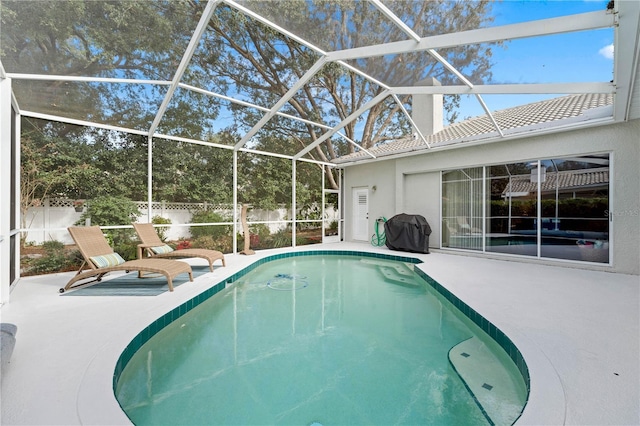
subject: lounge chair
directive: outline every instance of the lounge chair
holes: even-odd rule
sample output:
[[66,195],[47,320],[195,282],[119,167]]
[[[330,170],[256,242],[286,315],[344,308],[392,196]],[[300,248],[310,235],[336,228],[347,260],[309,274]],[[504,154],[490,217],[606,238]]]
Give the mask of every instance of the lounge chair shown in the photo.
[[[143,277],[143,272],[163,275],[167,278],[169,290],[173,292],[173,277],[183,273],[188,273],[190,282],[194,280],[191,267],[188,263],[179,261],[158,259],[140,259],[129,261],[124,261],[121,256],[113,251],[103,234],[99,226],[90,226],[88,227],[69,227],[68,230],[82,255],[84,260],[76,275],[69,281],[65,287],[60,289],[60,294],[71,288],[82,286],[95,281],[101,281],[102,277],[109,272],[116,271],[138,271],[139,277]],[[95,280],[73,286],[75,282],[95,276]]]
[[457,224],[462,234],[478,234],[482,233],[482,230],[478,228],[474,227],[471,226],[468,221],[466,217],[464,217],[458,216],[457,218],[456,216]]
[[133,223],[134,228],[142,242],[138,246],[137,254],[139,259],[143,259],[145,254],[150,257],[171,258],[201,258],[207,260],[209,264],[210,271],[214,271],[213,264],[216,260],[221,260],[222,266],[226,266],[223,253],[219,251],[206,249],[188,249],[174,250],[162,241],[151,223]]

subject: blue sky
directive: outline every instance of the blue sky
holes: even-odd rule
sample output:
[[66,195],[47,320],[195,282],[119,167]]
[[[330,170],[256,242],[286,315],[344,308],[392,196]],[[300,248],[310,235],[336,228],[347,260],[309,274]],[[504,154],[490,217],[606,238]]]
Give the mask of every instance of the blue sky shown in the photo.
[[[613,68],[612,46],[614,34],[612,29],[599,30],[509,41],[504,48],[494,49],[493,62],[493,84],[516,83],[580,82],[602,82],[611,80]],[[606,9],[608,0],[575,1],[567,0],[545,1],[507,0],[494,5],[495,25],[501,25],[602,10]],[[491,110],[498,110],[563,95],[485,95],[483,98]],[[475,97],[463,97],[460,112],[460,119],[485,114]]]

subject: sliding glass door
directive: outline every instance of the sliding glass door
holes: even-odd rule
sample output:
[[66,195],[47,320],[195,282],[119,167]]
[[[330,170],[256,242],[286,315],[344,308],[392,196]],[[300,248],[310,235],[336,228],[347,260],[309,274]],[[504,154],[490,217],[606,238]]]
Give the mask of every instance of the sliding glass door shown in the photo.
[[483,192],[483,167],[460,169],[443,173],[442,209],[443,225],[443,247],[460,248],[475,250],[482,250]]
[[565,158],[544,159],[527,162],[503,164],[447,171],[442,173],[442,187],[443,247],[527,256],[604,263],[609,263],[609,154]]
[[[536,163],[515,163],[492,166],[487,167],[487,214],[486,218],[487,232],[485,236],[486,246],[486,251],[531,256],[537,256],[537,236],[536,221],[538,213],[537,208],[537,185],[535,181],[537,177]],[[534,175],[534,179],[529,178]]]
[[545,178],[541,183],[541,239],[540,256],[545,257],[603,263],[609,263],[609,223],[607,214],[609,207],[609,156],[588,156],[577,158],[553,159],[541,161],[546,174]]

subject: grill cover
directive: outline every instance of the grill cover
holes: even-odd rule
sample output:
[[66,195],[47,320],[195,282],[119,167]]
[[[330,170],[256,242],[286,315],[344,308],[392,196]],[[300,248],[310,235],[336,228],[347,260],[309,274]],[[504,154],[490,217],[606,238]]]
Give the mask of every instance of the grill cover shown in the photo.
[[386,240],[386,245],[389,249],[394,250],[423,253],[429,253],[429,236],[432,232],[428,223],[424,217],[419,215],[411,215],[402,213],[392,217],[384,225]]

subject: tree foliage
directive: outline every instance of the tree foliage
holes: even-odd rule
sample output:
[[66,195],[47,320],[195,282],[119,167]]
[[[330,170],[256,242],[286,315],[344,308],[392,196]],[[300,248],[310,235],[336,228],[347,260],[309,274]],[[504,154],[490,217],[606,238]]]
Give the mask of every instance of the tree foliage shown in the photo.
[[187,143],[155,139],[153,155],[153,189],[154,199],[175,202],[193,202],[232,203],[233,173],[233,155],[230,150],[220,149]]
[[[42,1],[2,0],[0,12],[2,28],[0,43],[3,64],[8,72],[79,76],[133,78],[170,80],[191,36],[201,8],[198,3],[186,0],[166,1]],[[29,103],[21,108],[41,107],[52,113],[70,114],[72,117],[125,125],[131,128],[148,127],[159,105],[145,105],[145,99],[156,99],[166,90],[158,86],[146,85],[124,85],[116,87],[112,84],[61,81],[43,82],[17,80],[14,89]],[[189,107],[195,111],[202,106],[195,103]]]
[[[0,56],[7,72],[160,80],[170,81],[174,76],[206,3],[198,0],[116,1],[70,1],[32,2],[4,0],[0,4]],[[219,4],[181,82],[271,108],[320,57],[319,53],[224,4]],[[31,120],[45,137],[33,152],[50,156],[37,166],[41,177],[54,172],[60,176],[43,186],[32,185],[38,194],[51,193],[82,198],[118,194],[133,199],[146,199],[148,139],[144,136]],[[307,121],[297,121],[276,115],[248,143],[247,147],[293,155],[318,140],[328,127],[340,123],[385,89],[338,63],[326,63],[280,111]],[[167,86],[148,84],[119,84],[99,82],[15,80],[14,89],[24,101],[23,108],[147,131],[156,117]],[[279,2],[250,1],[245,3],[276,23],[284,23],[326,52],[405,39],[405,35],[367,2],[290,0]],[[155,139],[153,143],[153,193],[156,200],[231,202],[231,151],[182,142]],[[157,130],[167,134],[233,146],[265,115],[263,111],[234,104],[224,105],[213,97],[179,88],[170,102]],[[393,2],[394,11],[422,37],[482,27],[492,20],[490,1],[438,0]],[[426,77],[435,77],[445,84],[460,83],[427,52],[384,56],[349,61],[350,65],[389,85],[413,86]],[[240,163],[241,201],[266,207],[290,200],[290,161],[247,156]],[[343,128],[344,135],[366,149],[412,131],[396,101],[389,97]],[[438,52],[475,84],[490,79],[491,45],[470,45]],[[329,161],[356,149],[337,135],[321,143],[307,155],[315,160]],[[306,190],[315,186],[302,180],[317,173],[299,172],[298,203],[306,204]],[[447,97],[448,118],[454,120],[457,97]],[[334,175],[327,173],[328,186],[338,188]],[[399,101],[409,109],[411,100],[407,96]]]
[[[219,6],[210,26],[214,33],[205,38],[206,53],[194,59],[202,68],[213,68],[217,90],[238,93],[260,105],[271,106],[302,76],[319,57],[316,52],[226,6]],[[309,2],[299,0],[277,3],[272,17],[275,21],[291,23],[293,31],[321,44],[322,48],[329,51],[375,44],[406,38],[398,35],[399,30],[365,2]],[[384,90],[381,86],[333,62],[326,66],[289,101],[283,112],[330,126],[342,121]],[[400,16],[412,24],[414,31],[423,36],[447,33],[477,28],[491,21],[491,2],[445,1],[397,2],[402,8]],[[426,51],[399,56],[370,58],[354,61],[352,65],[391,85],[411,86],[417,84],[426,77],[435,77],[446,85],[460,82]],[[407,123],[398,113],[400,106],[389,98],[375,106],[361,119],[350,122],[344,129],[345,135],[367,149],[397,135],[398,125],[405,134],[410,133]],[[478,83],[490,78],[491,47],[487,45],[471,45],[449,49],[442,53],[446,60],[473,82]],[[297,150],[317,140],[324,131],[309,124],[273,118],[264,129],[267,134],[286,135],[286,140]],[[336,158],[340,150],[353,151],[352,145],[336,146],[336,140],[329,139],[311,153],[314,158],[325,161]],[[248,128],[262,113],[247,109],[236,110]],[[460,98],[447,97],[450,122],[456,118],[454,107]],[[260,1],[248,3],[263,12],[269,12]],[[266,137],[258,141],[259,146],[269,143]]]

